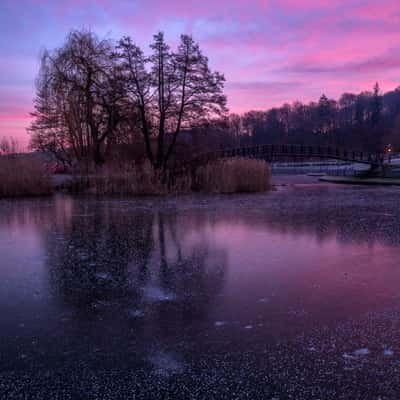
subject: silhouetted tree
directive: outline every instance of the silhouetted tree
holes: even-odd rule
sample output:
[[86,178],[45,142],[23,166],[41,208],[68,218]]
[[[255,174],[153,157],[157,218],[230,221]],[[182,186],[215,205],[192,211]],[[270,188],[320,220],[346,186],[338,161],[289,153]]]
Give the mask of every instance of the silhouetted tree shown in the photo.
[[[174,149],[178,135],[185,130],[193,129],[203,124],[208,120],[222,116],[226,110],[226,98],[223,92],[224,77],[220,73],[210,71],[208,64],[208,59],[202,53],[198,44],[194,42],[191,36],[182,35],[180,43],[176,52],[172,52],[166,42],[162,33],[157,33],[151,46],[153,54],[146,58],[143,52],[128,36],[120,40],[117,48],[119,57],[121,61],[121,69],[124,76],[129,107],[134,110],[138,110],[140,125],[146,146],[147,156],[156,168],[166,167],[169,159]],[[155,154],[151,143],[151,137],[156,138],[156,145]],[[167,143],[165,135],[169,135]]]
[[19,145],[18,140],[12,137],[6,138],[8,137],[0,137],[0,156],[8,155],[12,155],[18,153],[19,151]]
[[382,114],[381,116],[382,110],[382,98],[380,94],[380,90],[379,85],[377,82],[374,86],[374,88],[372,102],[371,120],[372,126],[376,126],[381,120]]
[[356,119],[355,110],[355,106],[357,99],[357,95],[350,93],[344,93],[340,98],[338,103],[339,107],[339,111],[338,115],[339,119],[338,123],[342,126],[350,126],[354,124]]
[[96,35],[89,31],[73,31],[68,35],[66,43],[62,47],[51,52],[45,52],[42,61],[41,71],[37,83],[37,96],[35,102],[34,121],[30,128],[33,138],[33,143],[38,147],[45,146],[72,150],[77,158],[91,151],[95,164],[102,163],[105,144],[111,141],[116,132],[118,125],[122,121],[121,101],[123,97],[122,86],[113,54],[113,48],[110,41],[98,39]]
[[323,94],[320,98],[318,104],[317,112],[319,121],[318,122],[318,129],[319,133],[324,134],[328,133],[331,129],[334,115],[334,106],[333,101],[331,101]]

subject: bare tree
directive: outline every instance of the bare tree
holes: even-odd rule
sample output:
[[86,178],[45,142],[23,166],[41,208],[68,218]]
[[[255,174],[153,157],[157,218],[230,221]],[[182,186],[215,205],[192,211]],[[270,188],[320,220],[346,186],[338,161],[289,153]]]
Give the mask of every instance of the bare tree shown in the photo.
[[118,52],[118,56],[121,62],[121,73],[125,83],[125,91],[127,104],[126,107],[130,112],[130,119],[133,120],[133,125],[139,123],[142,132],[148,158],[153,165],[154,158],[151,144],[152,124],[151,109],[151,105],[154,97],[152,92],[151,75],[146,69],[146,65],[148,61],[143,52],[138,46],[133,43],[130,37],[125,37],[120,40],[117,48]]
[[14,155],[18,153],[20,148],[19,147],[19,143],[17,139],[12,137],[6,138],[8,137],[1,137],[0,140],[0,156],[5,156]]
[[35,102],[34,121],[29,131],[33,134],[33,145],[37,147],[44,146],[49,149],[54,148],[58,155],[72,152],[78,159],[86,156],[91,150],[93,161],[99,165],[103,160],[104,145],[107,140],[111,141],[116,130],[122,119],[121,107],[121,101],[124,96],[122,86],[114,59],[112,43],[107,40],[99,40],[92,32],[83,30],[70,32],[65,45],[51,53],[47,52],[43,56],[41,69],[37,85],[37,96]]
[[34,101],[34,110],[31,114],[34,119],[28,131],[31,135],[31,148],[41,151],[52,153],[56,159],[64,164],[71,164],[73,155],[79,160],[81,155],[78,146],[74,139],[78,134],[80,125],[77,123],[71,127],[71,119],[74,114],[68,114],[66,109],[68,100],[64,93],[56,92],[54,84],[54,66],[47,51],[42,55],[41,66],[38,77],[36,80],[36,97]]
[[[226,111],[226,98],[223,93],[224,77],[221,73],[211,71],[208,65],[208,59],[202,53],[199,47],[189,35],[182,35],[177,51],[171,52],[162,33],[157,33],[151,46],[152,52],[151,57],[146,57],[141,49],[133,43],[129,36],[121,39],[118,46],[118,54],[121,61],[121,68],[125,81],[129,104],[132,109],[137,109],[148,158],[156,168],[166,167],[169,159],[174,150],[179,133],[183,130],[188,130],[204,124],[205,120],[222,116]],[[152,138],[156,138],[156,150],[152,146]]]

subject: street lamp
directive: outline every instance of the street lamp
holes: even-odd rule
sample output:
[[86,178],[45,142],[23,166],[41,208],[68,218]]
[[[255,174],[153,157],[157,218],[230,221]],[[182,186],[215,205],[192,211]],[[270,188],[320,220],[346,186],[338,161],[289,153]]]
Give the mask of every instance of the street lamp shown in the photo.
[[391,144],[387,144],[385,147],[385,153],[388,157],[388,160],[390,164],[392,151],[392,146]]

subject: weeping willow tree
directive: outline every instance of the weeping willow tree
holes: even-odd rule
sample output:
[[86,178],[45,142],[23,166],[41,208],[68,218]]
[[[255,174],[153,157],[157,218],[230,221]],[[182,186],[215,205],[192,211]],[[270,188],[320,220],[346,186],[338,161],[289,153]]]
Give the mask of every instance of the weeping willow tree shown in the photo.
[[39,76],[36,82],[37,90],[34,106],[35,110],[32,114],[34,120],[30,128],[33,147],[44,148],[55,153],[60,157],[68,158],[72,156],[78,159],[91,155],[95,164],[100,164],[103,160],[105,145],[111,141],[123,119],[122,114],[122,101],[124,97],[122,82],[118,73],[118,66],[116,60],[113,56],[113,47],[111,41],[98,39],[91,31],[73,31],[68,36],[64,46],[51,52],[46,51],[43,55]]

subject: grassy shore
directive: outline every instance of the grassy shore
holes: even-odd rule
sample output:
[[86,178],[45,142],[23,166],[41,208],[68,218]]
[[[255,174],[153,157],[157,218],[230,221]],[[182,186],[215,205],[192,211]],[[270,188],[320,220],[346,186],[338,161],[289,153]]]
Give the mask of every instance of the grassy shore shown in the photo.
[[349,177],[326,176],[319,179],[320,181],[334,183],[349,184],[372,185],[390,185],[394,186],[396,185],[400,185],[400,178],[381,178],[377,177],[371,178]]

